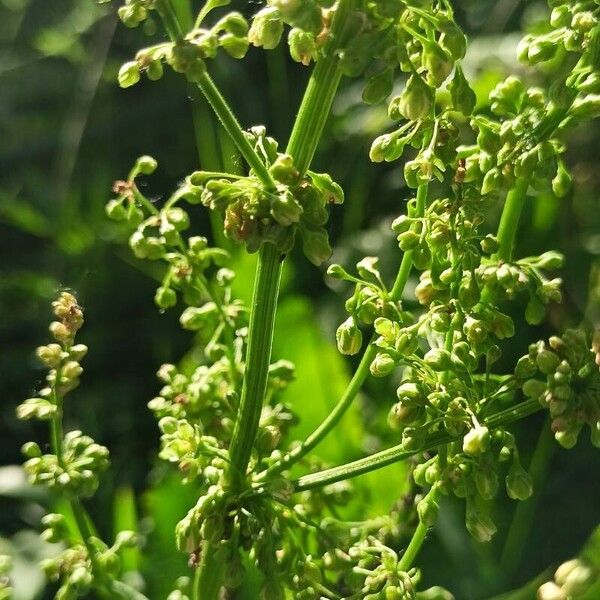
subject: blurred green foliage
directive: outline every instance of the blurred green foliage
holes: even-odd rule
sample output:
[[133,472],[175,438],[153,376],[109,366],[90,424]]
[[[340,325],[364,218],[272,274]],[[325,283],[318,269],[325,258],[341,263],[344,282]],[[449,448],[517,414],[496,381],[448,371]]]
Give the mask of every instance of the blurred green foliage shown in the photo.
[[[14,409],[42,377],[32,352],[45,335],[49,303],[58,288],[74,288],[87,312],[82,341],[91,347],[83,383],[66,415],[67,425],[80,427],[111,449],[113,464],[91,513],[108,535],[113,527],[138,528],[148,539],[142,570],[153,598],[164,598],[177,577],[187,572],[185,560],[174,551],[173,528],[195,495],[153,462],[159,434],[145,405],[159,387],[152,374],[162,362],[178,360],[192,343],[171,314],[160,314],[153,305],[154,274],[132,259],[102,211],[113,180],[123,175],[139,154],[156,155],[162,169],[148,183],[151,195],[164,193],[198,165],[198,154],[207,169],[214,160],[237,161],[200,99],[169,73],[161,82],[122,91],[115,84],[117,68],[143,43],[143,32],[117,27],[113,6],[99,7],[89,0],[0,0],[0,395],[0,465],[19,464],[19,446],[33,434],[14,418]],[[447,501],[434,537],[423,553],[423,572],[464,600],[484,598],[527,582],[548,567],[576,554],[600,519],[600,488],[597,456],[585,442],[569,453],[551,449],[541,456],[539,487],[515,534],[522,556],[509,557],[512,570],[500,570],[499,557],[516,508],[499,502],[500,534],[490,546],[475,545],[463,529],[459,506]],[[347,265],[365,254],[379,254],[390,278],[400,259],[388,223],[402,211],[408,194],[397,166],[368,164],[369,142],[388,122],[383,108],[367,108],[360,103],[361,88],[346,80],[316,164],[344,183],[348,203],[331,216],[336,261]],[[517,244],[522,256],[553,246],[566,253],[565,304],[552,311],[549,326],[532,328],[515,341],[513,361],[530,342],[583,320],[600,323],[600,238],[598,124],[574,133],[567,159],[575,176],[574,192],[565,200],[540,196],[527,210]],[[326,415],[345,387],[352,365],[338,355],[331,340],[342,313],[345,288],[332,285],[298,253],[287,267],[275,341],[275,355],[296,362],[298,379],[286,394],[303,419],[296,435],[302,439]],[[278,50],[270,53],[252,51],[247,61],[217,60],[215,75],[245,125],[264,123],[275,137],[286,138],[308,74]],[[533,27],[546,2],[509,0],[463,0],[456,2],[460,19],[473,40],[465,66],[477,79],[477,93],[482,109],[490,89],[507,74],[524,70],[516,62],[514,49],[522,27]],[[52,502],[26,487],[17,468],[4,466],[0,471],[0,542],[19,554],[17,598],[37,598],[42,579],[32,564],[51,550],[29,532],[39,527],[40,504]],[[361,399],[339,430],[320,450],[323,459],[335,465],[394,442],[381,425],[392,395],[392,382],[369,381]],[[384,511],[403,493],[407,467],[397,465],[358,479],[348,514],[361,514],[367,501],[373,510]],[[251,289],[254,259],[237,251],[237,294],[248,299]],[[536,417],[519,426],[527,464],[535,448],[542,423]],[[211,231],[208,214],[198,209],[195,227],[205,235]],[[260,2],[237,2],[237,9],[252,14]],[[131,550],[126,563],[133,571],[142,559]],[[597,530],[586,552],[599,557]],[[502,596],[506,600],[533,597],[526,587],[520,596]],[[240,597],[255,598],[255,591],[247,588]]]

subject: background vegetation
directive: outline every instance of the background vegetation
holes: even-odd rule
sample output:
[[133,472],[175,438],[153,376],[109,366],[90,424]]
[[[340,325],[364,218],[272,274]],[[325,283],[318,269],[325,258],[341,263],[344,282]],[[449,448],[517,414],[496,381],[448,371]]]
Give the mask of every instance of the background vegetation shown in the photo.
[[[33,390],[41,374],[32,351],[44,339],[50,302],[59,288],[75,289],[86,310],[86,325],[80,340],[90,346],[82,388],[74,394],[67,422],[86,431],[111,450],[113,464],[91,513],[106,531],[140,516],[140,529],[147,537],[147,559],[139,566],[148,583],[150,598],[164,598],[176,577],[186,573],[185,560],[176,553],[171,531],[194,495],[194,489],[168,493],[180,483],[153,460],[159,433],[145,403],[159,390],[153,373],[162,362],[178,360],[191,345],[190,334],[179,329],[175,314],[160,314],[153,305],[154,273],[132,259],[103,213],[113,180],[125,174],[137,155],[153,154],[162,167],[148,182],[151,195],[165,193],[201,162],[207,168],[216,155],[235,162],[235,153],[216,127],[203,102],[170,72],[159,84],[146,84],[124,91],[116,85],[116,70],[143,42],[143,31],[117,27],[113,6],[99,7],[90,0],[0,0],[0,466],[0,543],[17,556],[16,599],[39,598],[42,580],[35,567],[36,558],[52,550],[31,534],[48,499],[27,487],[19,469],[21,444],[33,435],[14,416],[14,407]],[[536,495],[515,513],[515,505],[498,501],[501,529],[492,545],[476,545],[464,530],[459,506],[446,499],[433,543],[426,545],[422,561],[425,577],[451,589],[460,600],[486,598],[530,580],[545,569],[578,553],[600,519],[599,458],[586,439],[568,454],[539,435],[543,423],[536,417],[527,420],[519,432],[527,466],[536,445],[539,483]],[[367,108],[360,103],[360,87],[345,81],[316,164],[345,186],[348,202],[333,213],[334,259],[344,265],[365,254],[379,254],[390,276],[398,265],[399,255],[388,225],[409,196],[398,165],[371,165],[366,158],[373,136],[386,125],[385,108]],[[600,325],[600,172],[597,168],[598,123],[574,133],[567,159],[576,179],[573,192],[563,201],[544,195],[529,206],[518,239],[518,252],[525,256],[553,246],[566,253],[565,303],[553,311],[549,325],[529,329],[530,338],[517,339],[510,361],[523,354],[529,342],[585,320]],[[286,392],[302,418],[298,438],[313,428],[340,396],[352,367],[337,354],[333,342],[335,327],[341,320],[345,288],[331,285],[300,254],[287,263],[274,355],[296,362],[298,381]],[[308,74],[280,49],[266,53],[253,50],[243,64],[230,60],[217,61],[215,74],[245,126],[264,123],[273,135],[285,141]],[[515,46],[523,28],[533,28],[547,9],[544,1],[494,0],[456,0],[459,19],[473,40],[464,66],[476,75],[478,98],[483,102],[494,85],[509,73],[523,70],[515,60]],[[371,380],[338,435],[320,449],[322,459],[336,463],[393,442],[382,426],[393,389],[390,383]],[[364,505],[386,511],[403,491],[407,466],[398,465],[356,480],[349,513],[364,513]],[[237,250],[237,294],[249,297],[254,260]],[[198,207],[195,228],[210,236],[209,216]],[[247,15],[257,10],[260,2],[234,2]],[[214,129],[220,144],[211,147],[200,134]],[[256,599],[256,591],[245,589],[241,596]]]

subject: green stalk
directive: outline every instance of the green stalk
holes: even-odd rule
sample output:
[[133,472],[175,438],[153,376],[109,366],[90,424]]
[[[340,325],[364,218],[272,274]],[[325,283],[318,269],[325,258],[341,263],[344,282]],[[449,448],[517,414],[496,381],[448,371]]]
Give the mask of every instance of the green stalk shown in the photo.
[[[272,342],[272,322],[266,323],[271,329],[260,328],[263,347],[256,350],[262,352],[268,348],[267,362],[263,363],[265,356],[251,355],[253,320],[263,318],[258,315],[260,302],[275,310],[277,292],[272,281],[268,284],[260,281],[262,261],[260,256],[256,284],[251,316],[250,335],[246,365],[247,372],[244,382],[240,407],[230,448],[230,455],[234,477],[244,477],[258,426],[266,382]],[[327,55],[320,60],[313,71],[294,125],[286,152],[293,158],[295,166],[302,176],[306,173],[314,156],[341,79],[337,47],[329,46]],[[331,38],[338,44],[343,37],[343,31],[351,4],[349,0],[342,0],[336,12],[332,26]],[[271,265],[266,265],[265,275],[277,265],[280,273],[280,256],[273,254],[269,259]],[[257,373],[259,368],[264,369],[264,373]]]
[[550,426],[550,421],[548,417],[544,422],[530,463],[529,472],[533,482],[533,495],[528,499],[518,503],[509,529],[500,560],[500,572],[510,579],[521,559],[525,544],[530,532],[532,522],[542,485],[547,476],[549,466],[557,446],[554,442],[554,438]]
[[[398,570],[406,572],[410,569],[416,558],[425,540],[429,527],[422,521],[420,520],[406,549],[402,555],[398,565]],[[431,500],[436,501],[439,494],[437,487],[433,487],[429,494]]]
[[276,187],[274,182],[267,168],[246,137],[236,117],[210,76],[206,71],[198,80],[197,84],[203,94],[213,109],[225,129],[248,164],[252,169],[257,177],[265,187],[270,188]]
[[[200,168],[204,171],[222,172],[224,170],[222,162],[217,129],[218,125],[210,107],[197,88],[190,86],[190,92],[195,96],[192,105],[192,118]],[[210,210],[209,215],[213,236],[215,241],[220,247],[229,249],[232,242],[225,237],[223,229],[223,219],[218,211]]]
[[[145,596],[124,583],[113,580],[107,576],[98,562],[95,549],[89,540],[94,534],[94,528],[88,515],[79,498],[70,496],[67,500],[73,514],[77,533],[86,549],[89,557],[92,574],[96,580],[94,586],[98,594],[106,598],[126,598],[138,600],[148,600]],[[58,464],[64,468],[65,464],[63,454],[63,397],[58,393],[55,382],[52,389],[53,402],[57,408],[56,415],[50,420],[50,444],[52,453],[57,457]],[[56,381],[60,381],[61,368],[57,368]]]
[[205,542],[201,552],[201,561],[196,571],[193,584],[192,595],[192,599],[203,600],[218,600],[220,592],[224,563],[215,544],[209,542]]
[[252,302],[244,378],[239,408],[229,451],[230,461],[230,483],[237,487],[243,482],[258,428],[267,383],[268,371],[271,357],[275,318],[282,266],[283,256],[273,244],[265,243],[261,248],[258,261]]
[[499,259],[506,262],[511,260],[513,252],[520,219],[524,208],[529,181],[528,179],[518,179],[514,188],[508,193],[499,226],[497,236],[499,244],[499,249],[497,255]]
[[[219,120],[254,173],[264,186],[268,188],[276,187],[267,168],[246,137],[243,130],[234,113],[206,70],[195,83],[198,87],[212,108]],[[181,40],[183,33],[181,24],[169,0],[158,0],[157,8],[170,39],[174,42]]]
[[[377,336],[373,335],[351,380],[339,401],[322,423],[308,436],[304,442],[285,455],[279,462],[275,463],[260,475],[259,480],[262,480],[268,476],[281,472],[300,460],[313,449],[334,429],[355,399],[369,374],[369,367],[378,352],[374,342]],[[398,301],[401,297],[412,269],[412,263],[413,249],[404,253],[396,280],[389,295],[390,301]],[[418,187],[416,216],[422,217],[424,213],[428,189],[428,184],[426,183]]]
[[295,166],[301,175],[305,174],[311,164],[342,78],[342,73],[339,66],[338,48],[344,43],[346,27],[348,23],[348,16],[353,7],[354,0],[340,0],[332,22],[330,37],[331,42],[326,49],[326,55],[318,61],[311,75],[287,146],[287,153],[293,157]]
[[[415,450],[407,450],[400,444],[369,456],[340,466],[303,476],[294,482],[294,491],[298,492],[323,486],[340,481],[349,479],[412,457],[423,452],[434,451],[440,446],[462,439],[462,435],[452,436],[446,433],[441,432],[434,434],[427,438],[423,446]],[[529,400],[491,416],[483,421],[490,429],[502,427],[538,412],[542,407],[537,400]]]

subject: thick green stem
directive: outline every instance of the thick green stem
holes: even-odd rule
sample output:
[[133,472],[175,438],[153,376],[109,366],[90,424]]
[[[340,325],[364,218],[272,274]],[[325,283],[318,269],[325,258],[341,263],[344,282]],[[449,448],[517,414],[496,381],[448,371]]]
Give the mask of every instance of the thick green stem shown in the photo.
[[[313,449],[334,429],[355,399],[369,374],[369,368],[377,353],[377,349],[374,344],[376,336],[373,335],[351,380],[339,401],[321,424],[307,437],[305,441],[288,453],[278,462],[262,473],[259,479],[263,480],[266,476],[279,473],[300,460]],[[389,296],[391,301],[398,301],[401,297],[411,272],[413,250],[404,253],[397,276]],[[422,217],[425,209],[428,189],[428,184],[423,184],[418,188],[417,195],[416,217]]]
[[318,61],[312,73],[303,98],[287,147],[287,153],[293,157],[295,166],[301,175],[305,174],[311,164],[337,92],[342,77],[342,73],[339,67],[339,56],[337,50],[343,44],[345,36],[344,31],[348,23],[348,15],[353,5],[353,0],[341,0],[335,13],[330,32],[330,42],[326,49],[326,55]]
[[[293,482],[295,491],[298,492],[331,484],[339,481],[346,480],[371,471],[379,469],[397,462],[405,460],[423,452],[432,451],[443,445],[459,440],[463,436],[454,436],[440,432],[432,435],[426,440],[423,446],[415,450],[407,450],[400,444],[372,455],[347,464],[304,476]],[[541,410],[543,406],[536,400],[528,400],[516,406],[491,416],[483,421],[490,429],[501,427],[522,419]]]
[[251,311],[243,388],[229,452],[230,460],[230,482],[238,486],[244,479],[258,427],[264,399],[271,356],[274,327],[283,256],[273,244],[265,243],[261,248],[257,268]]
[[502,261],[511,261],[520,219],[525,203],[527,190],[529,185],[529,179],[519,179],[512,190],[508,194],[502,214],[497,234],[499,245],[499,249],[497,255]]
[[192,598],[199,600],[218,600],[220,592],[224,562],[218,550],[213,543],[205,542],[202,549],[200,565],[196,571],[193,585]]

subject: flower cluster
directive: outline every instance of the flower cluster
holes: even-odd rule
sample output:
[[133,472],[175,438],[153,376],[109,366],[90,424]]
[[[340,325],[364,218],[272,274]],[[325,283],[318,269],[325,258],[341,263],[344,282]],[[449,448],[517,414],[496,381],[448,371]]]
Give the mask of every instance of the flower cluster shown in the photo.
[[392,297],[392,292],[388,290],[380,274],[377,257],[366,257],[356,264],[358,277],[351,275],[339,265],[335,264],[330,266],[328,270],[328,275],[333,278],[350,282],[355,284],[354,293],[346,302],[345,307],[350,316],[337,330],[336,335],[338,348],[341,353],[347,355],[354,355],[360,351],[362,344],[362,333],[358,324],[371,325],[377,320],[385,317],[399,321],[403,320],[400,303]]
[[[61,552],[55,557],[43,560],[40,566],[50,582],[62,582],[55,596],[58,600],[69,600],[87,596],[97,584],[94,579],[94,569],[102,572],[103,577],[117,579],[121,566],[119,552],[124,548],[133,547],[137,544],[136,535],[131,531],[122,531],[117,534],[113,545],[109,547],[102,540],[93,536],[89,538],[86,545],[77,543],[72,544]],[[68,532],[64,517],[59,514],[50,513],[44,517],[43,524],[46,528],[42,533],[43,538],[54,543],[65,542],[70,543]],[[109,582],[108,586],[117,597],[132,597],[123,595],[118,584]]]
[[600,368],[596,363],[596,355],[591,349],[591,342],[582,330],[568,330],[561,337],[553,336],[546,342],[541,341],[530,346],[528,354],[520,359],[515,369],[515,375],[522,383],[523,394],[538,401],[548,409],[552,418],[552,429],[559,444],[566,448],[572,448],[576,443],[579,435],[585,424],[590,428],[592,444],[600,447]]
[[329,30],[334,13],[333,2],[326,0],[310,0],[306,1],[294,0],[268,0],[267,6],[254,15],[249,34],[249,40],[255,46],[264,48],[268,50],[278,46],[283,36],[285,25],[290,26],[288,41],[291,55],[293,59],[306,65],[320,57],[323,47],[329,38]]
[[482,195],[501,192],[513,187],[517,179],[527,180],[539,190],[551,189],[558,197],[564,197],[570,188],[571,179],[561,154],[565,151],[564,144],[555,136],[566,114],[557,110],[541,88],[527,88],[518,77],[511,76],[496,86],[490,95],[492,117],[477,115],[471,120],[471,125],[477,136],[477,150],[466,157],[465,182],[480,182]]
[[64,437],[61,456],[50,454],[42,454],[40,447],[34,442],[30,442],[23,447],[23,453],[29,458],[24,467],[32,483],[46,485],[50,488],[57,488],[80,497],[88,497],[94,494],[99,484],[98,475],[106,470],[109,464],[107,448],[96,443],[89,436],[83,435],[81,431],[75,430],[67,433]]
[[[218,20],[210,27],[203,27],[202,23],[210,10],[205,10],[199,17],[193,28],[184,36],[173,42],[165,42],[142,49],[136,55],[135,60],[123,63],[118,75],[119,85],[124,88],[135,85],[140,79],[143,72],[149,80],[155,81],[163,76],[163,65],[166,64],[176,72],[184,74],[189,81],[197,81],[206,71],[206,61],[215,58],[220,47],[232,58],[241,59],[246,55],[249,45],[248,35],[250,26],[244,16],[238,12],[230,12]],[[147,19],[151,3],[146,0],[131,0],[119,9],[120,19],[129,27],[134,27]],[[213,2],[213,7],[219,6]]]
[[64,548],[56,557],[44,560],[41,566],[50,581],[61,582],[55,597],[60,600],[70,600],[85,596],[93,590],[101,592],[104,597],[127,598],[136,597],[140,600],[145,598],[118,580],[121,564],[118,552],[124,547],[135,545],[137,536],[131,531],[122,531],[117,534],[114,544],[109,547],[92,533],[92,527],[80,503],[80,499],[92,496],[98,488],[100,475],[109,465],[108,450],[77,429],[63,434],[63,407],[65,395],[78,385],[82,369],[79,362],[87,352],[87,346],[75,343],[75,337],[83,322],[83,312],[74,295],[64,291],[52,305],[55,319],[49,327],[55,342],[37,348],[37,356],[49,370],[46,387],[39,391],[39,397],[28,399],[17,408],[18,418],[50,421],[50,452],[43,454],[39,445],[32,441],[23,445],[23,453],[28,459],[24,466],[31,483],[44,486],[57,493],[63,494],[69,502],[77,524],[75,532],[62,513],[49,513],[43,517],[42,524],[45,528],[41,535],[46,542],[63,544]]
[[[46,380],[47,386],[41,389],[37,397],[28,399],[17,407],[17,416],[22,419],[33,419],[50,421],[53,425],[62,419],[63,397],[77,386],[83,370],[79,362],[87,352],[86,345],[74,343],[76,333],[83,323],[83,313],[74,296],[68,292],[63,292],[53,304],[54,315],[58,319],[50,324],[50,331],[56,342],[37,348],[37,356],[49,370]],[[93,495],[99,484],[99,474],[108,467],[108,450],[79,431],[70,431],[61,439],[56,439],[52,454],[43,454],[38,443],[29,442],[23,446],[23,452],[29,460],[24,465],[32,483],[59,489],[76,496],[84,497]]]
[[224,214],[226,235],[232,239],[244,242],[249,252],[256,252],[264,242],[272,243],[283,253],[289,252],[293,246],[297,234],[301,235],[304,252],[311,262],[318,265],[330,257],[331,253],[326,226],[329,216],[329,205],[344,203],[344,191],[326,174],[320,174],[310,171],[303,177],[295,167],[291,156],[277,152],[277,142],[266,135],[265,127],[254,127],[247,133],[248,138],[264,161],[275,183],[275,189],[266,189],[256,178],[201,172],[193,173],[190,178],[191,183],[201,189],[201,201],[203,205]]
[[597,579],[597,573],[594,568],[581,559],[572,559],[560,565],[554,575],[553,581],[544,583],[538,590],[537,595],[537,600],[576,600],[580,598],[585,597],[590,587]]

